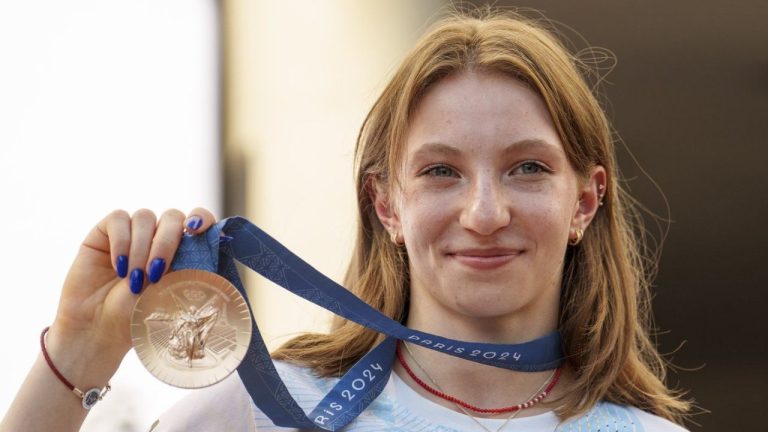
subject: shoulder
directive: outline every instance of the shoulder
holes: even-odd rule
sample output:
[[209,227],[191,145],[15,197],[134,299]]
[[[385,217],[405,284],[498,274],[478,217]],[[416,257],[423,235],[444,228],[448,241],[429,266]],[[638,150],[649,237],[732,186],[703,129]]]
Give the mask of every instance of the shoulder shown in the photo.
[[[273,427],[272,423],[253,403],[238,374],[235,372],[221,382],[212,386],[194,391],[161,415],[149,431],[154,432],[187,432],[221,430],[240,432],[249,432],[262,431],[264,427]],[[278,372],[298,403],[304,407],[317,402],[323,397],[326,384],[323,379],[315,377],[310,370],[283,362],[274,362]]]
[[607,402],[601,402],[585,414],[577,418],[566,420],[558,430],[580,430],[622,431],[629,430],[640,432],[688,432],[686,429],[661,417],[646,412],[634,407],[625,406]]
[[645,430],[648,432],[687,432],[687,429],[668,420],[633,407],[627,407],[626,409],[630,410],[640,421],[643,425]]

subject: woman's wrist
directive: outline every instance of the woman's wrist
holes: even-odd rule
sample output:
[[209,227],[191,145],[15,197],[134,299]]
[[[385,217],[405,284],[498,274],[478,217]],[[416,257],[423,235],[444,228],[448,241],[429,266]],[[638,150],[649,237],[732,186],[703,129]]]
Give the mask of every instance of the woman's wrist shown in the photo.
[[111,389],[109,382],[102,388],[95,387],[88,389],[81,389],[72,383],[61,373],[52,360],[48,352],[46,345],[46,337],[50,327],[46,327],[41,333],[40,338],[40,346],[43,358],[49,368],[60,382],[69,390],[80,399],[84,409],[89,410],[107,394]]
[[[104,388],[117,370],[128,348],[121,348],[103,344],[85,334],[76,335],[60,332],[54,324],[45,336],[45,345],[50,361],[55,369],[75,387],[84,391],[94,388]],[[65,386],[64,381],[61,386]],[[55,374],[52,369],[51,373]]]

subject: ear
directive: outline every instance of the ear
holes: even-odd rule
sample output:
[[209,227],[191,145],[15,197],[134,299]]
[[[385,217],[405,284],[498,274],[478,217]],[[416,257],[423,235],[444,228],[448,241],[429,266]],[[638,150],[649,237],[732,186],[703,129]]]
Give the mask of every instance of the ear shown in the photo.
[[398,245],[403,245],[404,241],[401,224],[398,212],[396,208],[395,202],[392,198],[392,194],[388,186],[376,176],[371,176],[369,182],[368,192],[378,218],[381,223],[390,235],[391,240]]
[[581,188],[579,198],[576,207],[571,225],[572,231],[580,230],[585,231],[593,219],[601,205],[606,190],[607,182],[607,174],[605,168],[600,165],[596,165],[591,171],[587,180]]

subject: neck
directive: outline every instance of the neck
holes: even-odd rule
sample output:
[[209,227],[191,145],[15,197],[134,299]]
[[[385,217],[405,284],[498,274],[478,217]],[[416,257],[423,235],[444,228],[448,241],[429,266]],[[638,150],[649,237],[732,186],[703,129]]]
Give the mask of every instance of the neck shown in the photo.
[[516,344],[530,341],[544,336],[557,329],[557,315],[558,307],[557,303],[545,308],[532,305],[509,315],[480,317],[463,315],[445,308],[434,310],[418,306],[419,302],[412,302],[409,311],[406,326],[413,329],[460,340],[485,343]]

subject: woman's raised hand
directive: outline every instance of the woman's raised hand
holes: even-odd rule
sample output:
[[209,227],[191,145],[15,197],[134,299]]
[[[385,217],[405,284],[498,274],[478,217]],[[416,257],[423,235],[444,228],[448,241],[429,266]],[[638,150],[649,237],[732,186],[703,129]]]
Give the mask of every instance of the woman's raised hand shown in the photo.
[[[47,335],[45,343],[52,362],[66,379],[83,391],[104,387],[117,369],[122,359],[131,346],[130,329],[130,317],[139,293],[161,279],[172,259],[185,231],[195,234],[202,233],[214,223],[214,216],[206,209],[196,208],[187,218],[178,210],[168,210],[158,219],[150,210],[140,210],[131,215],[123,211],[114,211],[106,217],[87,235],[65,280],[56,317]],[[0,432],[23,431],[78,431],[88,412],[81,405],[81,401],[54,374],[46,359],[39,355],[6,415],[0,422]]]
[[[97,367],[91,379],[102,376],[108,379],[115,371],[126,352],[131,348],[130,317],[139,293],[144,289],[152,289],[152,284],[158,282],[166,272],[180,243],[184,231],[195,234],[205,232],[215,221],[213,215],[205,209],[197,208],[187,216],[177,210],[167,210],[158,219],[152,211],[142,209],[131,215],[124,211],[114,211],[98,223],[84,240],[65,280],[56,317],[47,337],[47,347],[53,359],[61,369],[69,369],[73,378],[84,373],[77,361],[81,359]],[[98,365],[91,363],[99,358]]]

